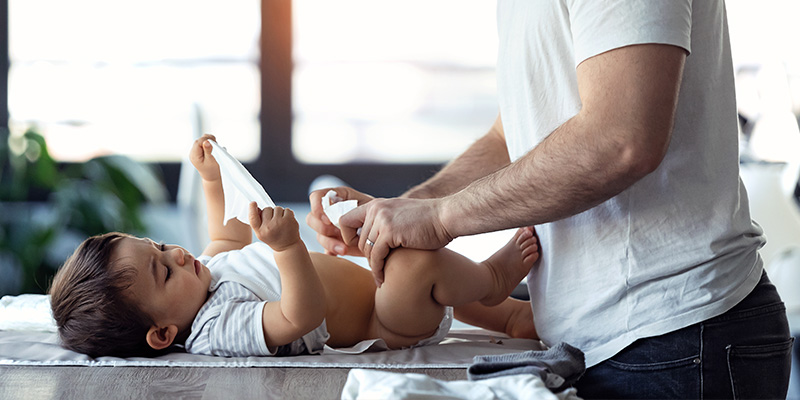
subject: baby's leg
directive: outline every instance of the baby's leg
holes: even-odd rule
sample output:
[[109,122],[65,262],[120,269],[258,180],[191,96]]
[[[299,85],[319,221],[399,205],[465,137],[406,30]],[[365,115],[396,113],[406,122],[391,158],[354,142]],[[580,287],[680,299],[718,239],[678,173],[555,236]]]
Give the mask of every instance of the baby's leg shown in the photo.
[[[538,246],[531,228],[523,228],[501,249],[484,262],[478,263],[450,250],[424,251],[408,249],[394,249],[386,261],[384,285],[375,292],[375,323],[373,327],[378,330],[381,337],[397,335],[397,342],[403,342],[405,337],[410,343],[400,344],[405,347],[433,334],[441,321],[445,306],[457,306],[477,301],[490,305],[498,304],[506,298],[528,272],[538,257]],[[392,341],[386,340],[390,347],[394,347]]]
[[519,228],[514,236],[505,246],[481,263],[486,266],[492,275],[493,288],[488,296],[479,300],[483,305],[490,306],[498,305],[506,299],[528,273],[539,257],[538,241],[532,227]]

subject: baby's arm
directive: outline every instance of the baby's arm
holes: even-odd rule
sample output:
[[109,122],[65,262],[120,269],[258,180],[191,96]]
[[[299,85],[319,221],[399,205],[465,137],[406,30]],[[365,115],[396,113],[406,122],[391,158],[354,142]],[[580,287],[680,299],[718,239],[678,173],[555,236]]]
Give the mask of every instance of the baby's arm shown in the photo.
[[229,220],[227,224],[223,224],[224,212],[224,197],[219,164],[211,154],[212,147],[208,140],[216,140],[214,136],[206,134],[194,142],[190,154],[190,160],[201,176],[206,202],[208,218],[208,230],[210,242],[202,254],[212,257],[219,253],[231,250],[240,249],[252,242],[250,227],[236,219]]
[[259,210],[255,202],[250,204],[250,223],[258,239],[270,246],[274,251],[274,257],[280,273],[282,291],[280,301],[266,303],[263,312],[263,327],[265,340],[269,347],[278,346],[292,342],[319,326],[325,317],[327,310],[327,304],[324,289],[306,247],[300,237],[298,224],[291,210],[278,207]]

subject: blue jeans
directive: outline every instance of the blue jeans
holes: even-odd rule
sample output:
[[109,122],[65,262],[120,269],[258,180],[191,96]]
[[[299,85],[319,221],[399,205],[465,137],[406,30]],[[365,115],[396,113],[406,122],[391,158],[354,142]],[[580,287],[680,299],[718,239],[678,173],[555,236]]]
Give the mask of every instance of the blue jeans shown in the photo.
[[688,327],[659,336],[638,340],[611,358],[588,369],[576,384],[578,396],[589,399],[596,398],[651,398],[744,399],[761,398],[782,399],[786,397],[791,367],[791,352],[793,339],[790,335],[784,306],[775,288],[764,272],[759,283],[747,297],[726,313]]

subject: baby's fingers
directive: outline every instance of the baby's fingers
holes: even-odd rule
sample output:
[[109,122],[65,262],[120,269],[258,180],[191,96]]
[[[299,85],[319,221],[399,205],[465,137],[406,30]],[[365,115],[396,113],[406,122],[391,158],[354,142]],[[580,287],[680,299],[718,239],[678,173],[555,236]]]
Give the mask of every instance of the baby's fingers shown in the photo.
[[251,202],[249,206],[249,220],[251,228],[257,229],[261,226],[262,222],[262,217],[261,212],[258,207],[256,202]]
[[[278,220],[283,218],[286,216],[291,215],[291,210],[280,206],[276,206],[272,208],[270,208],[272,211],[269,218],[270,219]],[[265,220],[268,219],[265,215]]]
[[294,213],[291,209],[287,208],[284,208],[282,213],[280,216],[280,217],[294,219]]
[[210,157],[213,150],[213,148],[209,140],[205,140],[202,144],[203,148],[203,154],[206,158]]
[[189,157],[195,167],[198,168],[202,167],[207,160],[211,158],[212,147],[209,140],[215,140],[215,136],[207,134],[201,137],[194,142],[190,151]]
[[204,158],[203,143],[199,138],[193,145],[190,152],[190,159],[194,163],[200,161],[201,163]]

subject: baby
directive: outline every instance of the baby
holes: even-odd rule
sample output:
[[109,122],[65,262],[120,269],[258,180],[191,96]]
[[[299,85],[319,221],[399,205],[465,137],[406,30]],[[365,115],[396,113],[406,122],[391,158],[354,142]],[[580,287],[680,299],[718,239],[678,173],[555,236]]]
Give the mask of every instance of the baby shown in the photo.
[[[291,210],[280,207],[259,209],[254,202],[249,207],[249,226],[235,219],[223,223],[224,199],[219,165],[211,154],[213,136],[205,135],[193,144],[189,159],[201,175],[207,207],[210,243],[197,259],[178,245],[166,245],[120,233],[111,233],[86,239],[58,271],[51,288],[51,305],[63,346],[91,356],[149,356],[161,354],[173,345],[182,345],[190,353],[229,356],[291,355],[320,353],[325,345],[333,348],[350,347],[369,340],[382,339],[387,349],[397,349],[438,343],[448,331],[453,313],[465,322],[518,337],[536,338],[530,303],[507,297],[539,258],[538,245],[532,228],[520,228],[507,244],[484,262],[476,263],[448,249],[428,251],[398,248],[392,251],[386,262],[384,284],[378,289],[369,271],[345,259],[308,251],[300,237],[299,226]],[[251,243],[254,232],[259,241]]]

